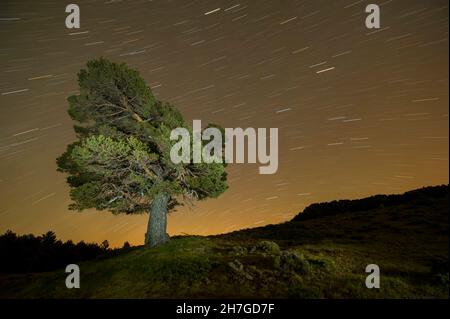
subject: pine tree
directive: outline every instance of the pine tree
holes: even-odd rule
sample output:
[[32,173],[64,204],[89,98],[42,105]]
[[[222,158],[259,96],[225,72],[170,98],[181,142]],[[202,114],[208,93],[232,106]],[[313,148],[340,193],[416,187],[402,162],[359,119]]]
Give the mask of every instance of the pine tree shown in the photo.
[[68,208],[79,211],[89,208],[127,214],[150,213],[145,242],[148,246],[158,246],[169,240],[166,230],[168,212],[178,205],[195,200],[217,197],[227,189],[225,164],[187,163],[174,164],[170,158],[170,150],[176,141],[170,141],[170,132],[177,127],[187,128],[192,133],[192,128],[185,122],[180,112],[173,105],[157,100],[138,72],[129,68],[124,64],[118,64],[102,58],[87,62],[87,68],[78,72],[79,94],[68,97],[69,107],[69,114],[76,123],[74,128],[78,138],[57,160],[58,170],[68,174],[67,181],[71,188],[70,195],[73,202]]

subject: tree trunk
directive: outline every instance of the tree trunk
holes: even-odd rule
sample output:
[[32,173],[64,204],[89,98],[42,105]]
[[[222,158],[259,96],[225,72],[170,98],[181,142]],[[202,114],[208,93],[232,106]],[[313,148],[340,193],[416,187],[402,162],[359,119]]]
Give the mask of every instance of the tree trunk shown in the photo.
[[159,246],[169,241],[169,237],[166,232],[167,222],[167,214],[168,210],[167,208],[169,196],[164,194],[160,194],[155,196],[152,205],[151,203],[150,213],[147,230],[145,237],[145,245],[147,246],[154,247]]

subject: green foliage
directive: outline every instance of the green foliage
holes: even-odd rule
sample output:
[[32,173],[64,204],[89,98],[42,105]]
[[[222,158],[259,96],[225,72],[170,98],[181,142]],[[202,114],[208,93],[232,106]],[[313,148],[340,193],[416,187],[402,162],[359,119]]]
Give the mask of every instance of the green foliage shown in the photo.
[[193,131],[185,122],[180,112],[171,104],[158,101],[137,71],[130,69],[124,64],[117,64],[101,58],[87,62],[87,68],[80,71],[77,77],[81,93],[69,97],[69,115],[77,123],[74,127],[79,139],[67,147],[66,151],[57,160],[58,170],[68,174],[67,182],[71,187],[71,209],[78,210],[93,208],[100,210],[108,210],[114,213],[139,213],[148,211],[152,201],[158,193],[169,195],[169,209],[186,200],[205,199],[209,197],[217,197],[227,189],[225,165],[216,163],[206,164],[173,164],[170,159],[170,149],[177,141],[170,141],[170,132],[179,126]]

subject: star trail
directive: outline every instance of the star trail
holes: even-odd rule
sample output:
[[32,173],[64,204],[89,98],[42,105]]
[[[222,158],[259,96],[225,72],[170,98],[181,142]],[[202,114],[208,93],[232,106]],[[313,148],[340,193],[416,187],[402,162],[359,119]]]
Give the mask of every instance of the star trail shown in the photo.
[[104,57],[116,62],[124,62],[141,73],[157,98],[174,104],[190,123],[194,118],[228,127],[279,128],[279,166],[275,175],[258,175],[258,164],[231,164],[227,167],[230,188],[221,197],[179,208],[169,216],[169,234],[214,234],[287,221],[311,203],[345,198],[352,199],[377,194],[400,193],[418,187],[448,183],[448,0],[385,0],[378,2],[381,12],[381,29],[372,30],[365,27],[365,6],[375,1],[337,0],[275,0],[219,1],[215,0],[107,1],[102,0],[76,1],[81,13],[81,28],[66,29],[66,3],[59,1],[4,0],[0,4],[0,231],[40,234],[52,229],[60,238],[100,242],[106,238],[113,245],[122,245],[124,241],[142,244],[148,216],[118,216],[93,210],[77,213],[68,210],[69,190],[63,174],[57,172],[55,160],[75,138],[66,98],[78,91],[77,73],[89,59]]

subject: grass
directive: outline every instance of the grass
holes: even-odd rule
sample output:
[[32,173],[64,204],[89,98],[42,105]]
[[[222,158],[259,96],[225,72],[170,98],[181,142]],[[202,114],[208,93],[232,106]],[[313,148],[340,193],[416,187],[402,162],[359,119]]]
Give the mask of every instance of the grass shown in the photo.
[[[116,257],[80,263],[81,275],[81,289],[69,289],[65,287],[65,269],[52,272],[21,275],[0,275],[0,297],[5,298],[445,298],[449,298],[448,275],[449,228],[448,193],[445,197],[423,199],[361,212],[344,212],[339,214],[240,231],[218,236],[202,237],[190,236],[173,238],[166,246],[155,248],[137,247]],[[381,289],[368,289],[365,285],[365,266],[373,263],[379,265],[381,272]]]

